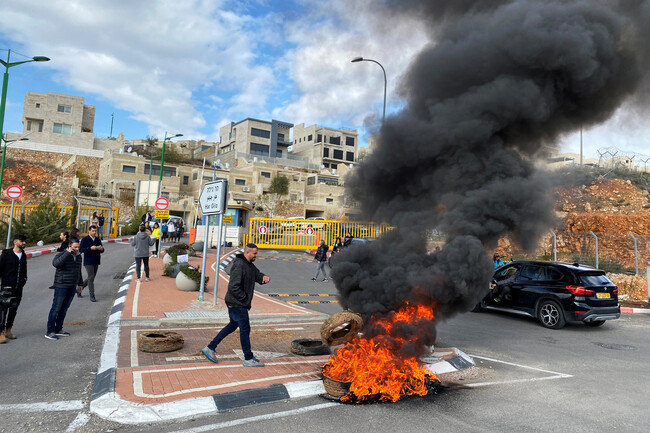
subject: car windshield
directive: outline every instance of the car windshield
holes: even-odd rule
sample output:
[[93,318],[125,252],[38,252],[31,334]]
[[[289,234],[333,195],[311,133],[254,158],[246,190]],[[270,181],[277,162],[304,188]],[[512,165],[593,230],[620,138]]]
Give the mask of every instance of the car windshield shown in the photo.
[[616,285],[602,272],[584,272],[579,274],[580,282],[583,286],[599,286]]

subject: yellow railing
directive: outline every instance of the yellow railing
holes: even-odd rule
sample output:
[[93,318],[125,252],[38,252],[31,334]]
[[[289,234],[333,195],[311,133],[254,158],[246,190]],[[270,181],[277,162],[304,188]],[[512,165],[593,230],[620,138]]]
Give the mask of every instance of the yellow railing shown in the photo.
[[296,219],[252,218],[250,221],[249,234],[244,237],[244,243],[253,242],[260,248],[291,249],[309,249],[317,247],[322,238],[331,247],[338,237],[342,237],[349,233],[352,237],[371,238],[377,238],[392,228],[387,224],[378,224],[370,222],[357,222],[330,220]]
[[[79,228],[81,235],[86,235],[90,224],[89,222],[93,212],[97,211],[99,215],[103,210],[105,219],[104,226],[104,237],[116,237],[118,232],[118,228],[117,224],[119,215],[119,208],[115,207],[112,208],[111,217],[112,221],[108,221],[108,207],[100,207],[82,206],[79,211]],[[22,213],[29,215],[38,205],[32,205],[20,206],[16,205],[14,208],[13,218],[19,220]],[[11,212],[11,204],[0,204],[0,221],[7,221]],[[62,213],[72,214],[73,206],[57,206]],[[106,230],[110,227],[110,235],[107,235]],[[72,221],[71,227],[75,225],[77,221]]]

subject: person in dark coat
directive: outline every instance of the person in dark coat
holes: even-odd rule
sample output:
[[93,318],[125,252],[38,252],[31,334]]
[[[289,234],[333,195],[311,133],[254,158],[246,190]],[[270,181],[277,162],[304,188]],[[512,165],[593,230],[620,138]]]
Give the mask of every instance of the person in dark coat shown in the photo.
[[316,281],[321,271],[323,275],[323,282],[328,281],[327,272],[326,274],[325,265],[327,261],[327,254],[329,247],[324,240],[321,240],[318,248],[315,255],[314,260],[318,262],[316,273],[312,280],[312,281]]
[[70,235],[68,231],[64,231],[60,233],[60,239],[62,242],[59,248],[57,248],[57,252],[62,252],[66,250],[68,248],[69,244]]
[[155,244],[156,240],[146,232],[144,223],[139,226],[139,232],[131,239],[131,244],[134,248],[134,257],[136,261],[136,271],[137,279],[141,280],[141,267],[144,263],[145,277],[145,281],[149,281],[149,248]]
[[80,293],[83,287],[83,279],[81,271],[82,263],[82,258],[80,252],[80,242],[76,239],[71,239],[68,249],[57,254],[52,261],[52,265],[56,268],[53,286],[54,290],[53,302],[48,317],[46,338],[52,340],[58,340],[59,337],[69,337],[70,333],[62,329],[67,311],[75,295],[75,292]]
[[89,234],[81,240],[79,250],[84,256],[84,262],[83,264],[87,273],[87,278],[83,283],[83,287],[88,286],[91,302],[96,302],[94,287],[94,282],[101,259],[100,255],[105,251],[101,240],[97,235],[97,226],[91,225],[89,229]]
[[219,343],[227,336],[239,328],[241,345],[245,360],[242,366],[249,367],[263,367],[264,363],[255,358],[251,349],[249,312],[254,292],[255,283],[266,284],[270,282],[270,278],[258,270],[254,263],[259,250],[255,244],[250,243],[245,246],[244,254],[238,254],[233,262],[230,274],[230,278],[225,299],[228,310],[230,321],[206,347],[202,349],[202,353],[211,361],[216,363],[217,359],[215,351]]
[[105,219],[103,211],[102,210],[97,218],[98,222],[98,230],[100,239],[103,240],[103,236],[104,232],[103,233],[104,227]]
[[6,343],[7,339],[14,339],[17,337],[11,332],[18,308],[22,298],[23,288],[27,280],[27,262],[24,250],[26,242],[26,236],[20,234],[16,234],[13,239],[13,248],[3,250],[0,256],[0,276],[1,280],[0,295],[0,343]]

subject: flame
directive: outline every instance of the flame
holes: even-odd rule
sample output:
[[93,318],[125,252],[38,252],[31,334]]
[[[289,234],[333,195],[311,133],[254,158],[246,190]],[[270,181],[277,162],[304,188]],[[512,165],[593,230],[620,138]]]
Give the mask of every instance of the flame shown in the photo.
[[394,330],[396,324],[403,322],[414,325],[423,320],[430,321],[434,320],[433,305],[414,305],[407,303],[398,311],[393,313],[388,317],[377,318],[373,316],[371,320],[374,327],[383,331],[370,339],[358,336],[337,351],[322,368],[323,375],[329,379],[350,384],[349,392],[341,398],[341,401],[352,401],[359,402],[371,399],[394,402],[407,395],[424,395],[428,393],[427,383],[431,380],[437,380],[436,376],[423,367],[415,356],[406,355],[399,351],[407,344],[417,342],[415,334],[406,339],[396,336]]

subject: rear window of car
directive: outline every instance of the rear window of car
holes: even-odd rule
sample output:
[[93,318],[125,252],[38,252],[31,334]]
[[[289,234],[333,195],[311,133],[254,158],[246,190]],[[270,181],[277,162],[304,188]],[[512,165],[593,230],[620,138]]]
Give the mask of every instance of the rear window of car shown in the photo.
[[584,286],[604,286],[615,285],[604,273],[600,272],[584,272],[579,274],[580,283]]

